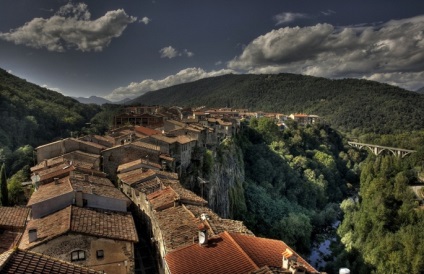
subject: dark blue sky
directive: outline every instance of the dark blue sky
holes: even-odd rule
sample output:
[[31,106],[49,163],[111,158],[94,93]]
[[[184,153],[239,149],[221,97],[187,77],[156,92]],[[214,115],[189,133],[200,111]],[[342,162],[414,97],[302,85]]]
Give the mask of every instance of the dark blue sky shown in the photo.
[[280,0],[236,1],[193,1],[149,0],[104,1],[92,0],[83,2],[48,0],[0,0],[0,67],[20,77],[70,96],[83,96],[98,95],[114,100],[132,97],[148,91],[201,78],[229,73],[272,73],[287,72],[335,78],[352,77],[370,79],[397,85],[412,90],[424,86],[424,0],[394,1],[320,1],[312,0],[284,1]]

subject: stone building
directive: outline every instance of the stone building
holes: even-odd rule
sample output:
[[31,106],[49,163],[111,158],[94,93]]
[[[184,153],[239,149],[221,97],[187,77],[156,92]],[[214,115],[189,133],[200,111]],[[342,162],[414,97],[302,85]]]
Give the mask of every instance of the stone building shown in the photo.
[[107,273],[114,273],[119,274],[134,273],[134,243],[138,242],[138,238],[133,219],[130,213],[126,212],[118,212],[98,209],[82,208],[73,206],[70,206],[39,219],[30,220],[19,244],[19,248],[56,258],[63,261],[73,263]]
[[129,199],[116,188],[108,179],[95,176],[90,176],[86,174],[81,174],[73,173],[65,178],[55,180],[55,182],[39,186],[39,188],[33,193],[28,202],[27,206],[32,208],[31,216],[35,219],[48,215],[71,205],[76,205],[80,207],[87,207],[126,212],[130,203]]

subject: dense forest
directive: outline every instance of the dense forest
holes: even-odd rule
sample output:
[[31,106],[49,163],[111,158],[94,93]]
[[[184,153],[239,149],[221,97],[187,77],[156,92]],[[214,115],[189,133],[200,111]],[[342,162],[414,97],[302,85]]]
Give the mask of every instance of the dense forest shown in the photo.
[[385,134],[424,129],[424,107],[424,94],[409,91],[393,86],[372,81],[353,79],[346,79],[334,80],[309,76],[290,74],[277,74],[275,75],[227,75],[204,79],[147,93],[126,104],[165,105],[222,107],[245,108],[254,111],[278,112],[286,114],[301,112],[320,115],[334,128],[346,133],[355,130],[356,135],[367,133]]
[[[242,130],[232,138],[225,139],[214,153],[206,151],[201,175],[207,177],[213,165],[227,153],[236,153],[243,170],[243,181],[234,185],[229,193],[231,206],[230,217],[240,219],[259,236],[282,239],[302,253],[307,254],[311,247],[311,241],[337,219],[343,220],[337,231],[339,242],[334,245],[334,256],[325,270],[333,274],[341,267],[349,267],[353,273],[422,273],[424,252],[424,211],[409,186],[424,184],[424,95],[370,81],[350,79],[336,80],[289,74],[274,75],[229,75],[205,79],[148,93],[131,103],[146,104],[246,108],[257,110],[287,113],[301,112],[317,114],[324,118],[324,123],[302,127],[291,121],[287,121],[287,126],[283,131],[267,118],[251,119],[249,123],[242,123]],[[8,201],[1,197],[1,203],[17,204],[22,182],[29,178],[29,165],[34,164],[34,147],[61,138],[90,133],[102,134],[108,129],[113,116],[121,107],[113,105],[85,105],[60,94],[29,83],[0,69],[0,117],[2,121],[0,129],[0,185],[8,187]],[[383,145],[418,150],[402,160],[386,154],[375,156],[365,150],[358,150],[347,146],[347,139]]]
[[[57,92],[46,89],[26,81],[8,73],[0,68],[0,117],[1,121],[0,132],[0,163],[5,164],[4,175],[8,180],[9,194],[13,199],[15,193],[19,191],[21,182],[29,179],[29,166],[34,165],[34,147],[59,139],[89,133],[102,133],[109,128],[110,121],[117,106],[109,105],[100,106],[82,104]],[[12,203],[17,202],[11,199]]]

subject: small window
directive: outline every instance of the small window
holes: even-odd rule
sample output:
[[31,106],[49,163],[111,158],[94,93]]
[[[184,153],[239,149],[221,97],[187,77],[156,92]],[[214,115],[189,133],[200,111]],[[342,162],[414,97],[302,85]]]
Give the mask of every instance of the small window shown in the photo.
[[71,261],[79,261],[84,260],[86,259],[85,252],[86,251],[80,250],[76,250],[78,251],[73,251],[71,254]]
[[97,259],[101,259],[104,258],[104,250],[98,250],[97,249],[96,254]]

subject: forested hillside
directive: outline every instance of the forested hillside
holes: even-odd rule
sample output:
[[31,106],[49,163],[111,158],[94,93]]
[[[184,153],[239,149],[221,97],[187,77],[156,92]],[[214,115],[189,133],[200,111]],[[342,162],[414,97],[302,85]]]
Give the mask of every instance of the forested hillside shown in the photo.
[[424,94],[420,94],[389,85],[371,81],[355,79],[349,79],[333,80],[315,77],[291,74],[279,74],[275,75],[228,75],[204,79],[159,90],[150,92],[130,102],[132,104],[146,104],[193,106],[247,108],[251,110],[259,110],[271,112],[278,112],[286,114],[303,112],[317,114],[321,116],[335,128],[344,132],[350,132],[354,129],[357,134],[370,133],[392,133],[415,130],[424,128]]
[[93,105],[84,105],[73,99],[64,96],[60,93],[43,88],[12,75],[1,69],[0,70],[0,116],[2,121],[0,131],[0,146],[15,149],[21,145],[28,144],[33,146],[48,142],[57,137],[68,136],[70,131],[82,128],[101,108]]
[[8,73],[4,70],[0,69],[0,117],[1,121],[0,132],[0,161],[6,163],[6,169],[7,177],[9,177],[25,166],[33,163],[33,148],[39,145],[50,142],[57,138],[69,137],[73,131],[81,131],[82,128],[87,127],[87,123],[102,109],[99,106],[82,104],[75,100],[64,96],[57,92],[46,89],[26,81]]
[[341,206],[345,214],[338,232],[346,249],[338,254],[338,263],[350,267],[353,273],[390,273],[423,273],[424,265],[424,209],[418,206],[415,195],[410,189],[410,184],[416,184],[417,172],[422,171],[421,167],[424,160],[424,153],[421,151],[402,159],[392,156],[378,156],[370,155],[363,165],[362,169],[359,199],[346,199]]

